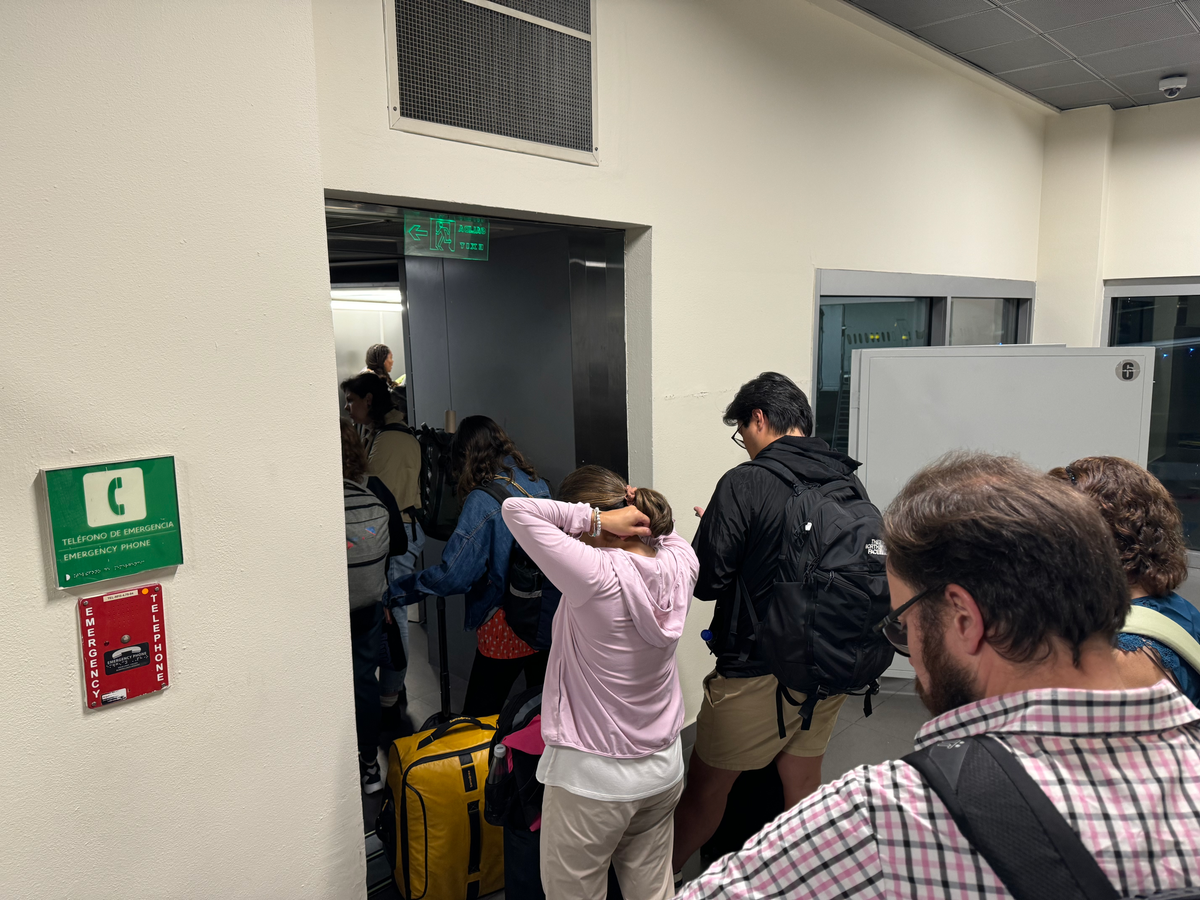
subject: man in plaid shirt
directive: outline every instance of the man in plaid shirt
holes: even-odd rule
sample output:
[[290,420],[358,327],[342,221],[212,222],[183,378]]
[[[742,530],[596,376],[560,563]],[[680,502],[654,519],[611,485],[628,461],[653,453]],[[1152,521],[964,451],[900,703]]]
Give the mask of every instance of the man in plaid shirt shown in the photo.
[[[917,735],[916,748],[964,736],[989,734],[1004,744],[1072,826],[1122,897],[1200,885],[1200,712],[1168,681],[1132,683],[1117,665],[1111,642],[1129,607],[1130,591],[1108,529],[1090,501],[1053,479],[1008,458],[959,453],[916,474],[892,503],[884,520],[893,611],[882,630],[901,652],[911,652],[919,695],[935,716]],[[900,760],[853,770],[782,815],[739,851],[720,860],[681,893],[681,898],[998,898],[1011,896],[986,861],[970,846],[942,803],[912,767]]]

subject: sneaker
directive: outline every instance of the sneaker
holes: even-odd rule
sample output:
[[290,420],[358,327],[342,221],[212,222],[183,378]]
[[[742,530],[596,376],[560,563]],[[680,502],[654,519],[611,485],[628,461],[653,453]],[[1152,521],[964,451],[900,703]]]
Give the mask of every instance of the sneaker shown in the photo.
[[380,767],[377,758],[367,762],[359,758],[360,778],[362,786],[362,792],[369,795],[382,790],[383,786]]

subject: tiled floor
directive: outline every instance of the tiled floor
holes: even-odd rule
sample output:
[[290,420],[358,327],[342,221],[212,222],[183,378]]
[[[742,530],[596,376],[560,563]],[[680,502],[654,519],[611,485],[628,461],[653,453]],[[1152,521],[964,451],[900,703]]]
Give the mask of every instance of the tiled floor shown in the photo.
[[[823,780],[829,783],[854,767],[899,757],[911,751],[914,734],[930,716],[915,694],[910,681],[885,677],[880,692],[873,700],[873,715],[864,718],[861,698],[850,697],[844,704],[824,761]],[[407,679],[409,727],[419,728],[426,718],[440,710],[440,693],[437,669],[429,663],[423,626],[412,625],[410,661]],[[367,840],[368,863],[367,885],[382,884],[381,888],[370,895],[371,900],[399,900],[399,895],[388,881],[387,864],[374,837]],[[365,832],[373,830],[382,793],[363,798]],[[466,681],[451,675],[452,708],[460,707],[465,693]],[[691,878],[700,873],[698,853],[684,870],[686,877]],[[685,730],[685,759],[689,758],[694,729]],[[500,892],[482,900],[503,900],[504,894]]]

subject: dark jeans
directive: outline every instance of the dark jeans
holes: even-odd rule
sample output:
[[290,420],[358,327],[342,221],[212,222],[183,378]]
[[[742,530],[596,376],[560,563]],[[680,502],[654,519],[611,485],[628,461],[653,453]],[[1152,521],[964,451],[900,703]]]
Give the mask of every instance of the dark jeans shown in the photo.
[[376,670],[379,666],[382,649],[384,612],[382,603],[350,611],[356,727],[359,753],[363,758],[374,759],[381,725],[380,689]]
[[532,655],[516,659],[503,660],[486,657],[477,648],[469,679],[462,714],[476,718],[499,714],[520,673],[525,673],[527,687],[539,686],[544,683],[549,651],[540,651]]

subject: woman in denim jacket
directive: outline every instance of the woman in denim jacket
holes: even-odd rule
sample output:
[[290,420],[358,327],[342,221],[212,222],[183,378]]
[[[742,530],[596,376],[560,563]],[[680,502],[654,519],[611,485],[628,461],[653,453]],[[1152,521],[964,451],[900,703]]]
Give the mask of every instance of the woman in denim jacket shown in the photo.
[[507,623],[501,605],[505,592],[513,536],[501,517],[499,501],[479,488],[493,480],[502,480],[512,496],[549,499],[550,488],[495,421],[485,416],[464,417],[454,438],[452,450],[459,479],[458,491],[462,506],[460,518],[442,553],[442,563],[404,578],[393,586],[392,603],[413,603],[422,595],[447,596],[465,593],[465,629],[477,631],[478,643],[461,714],[474,717],[498,714],[519,674],[525,672],[527,687],[543,684],[548,657],[550,619],[560,594],[548,584],[543,590],[543,612],[537,649],[520,639]]

